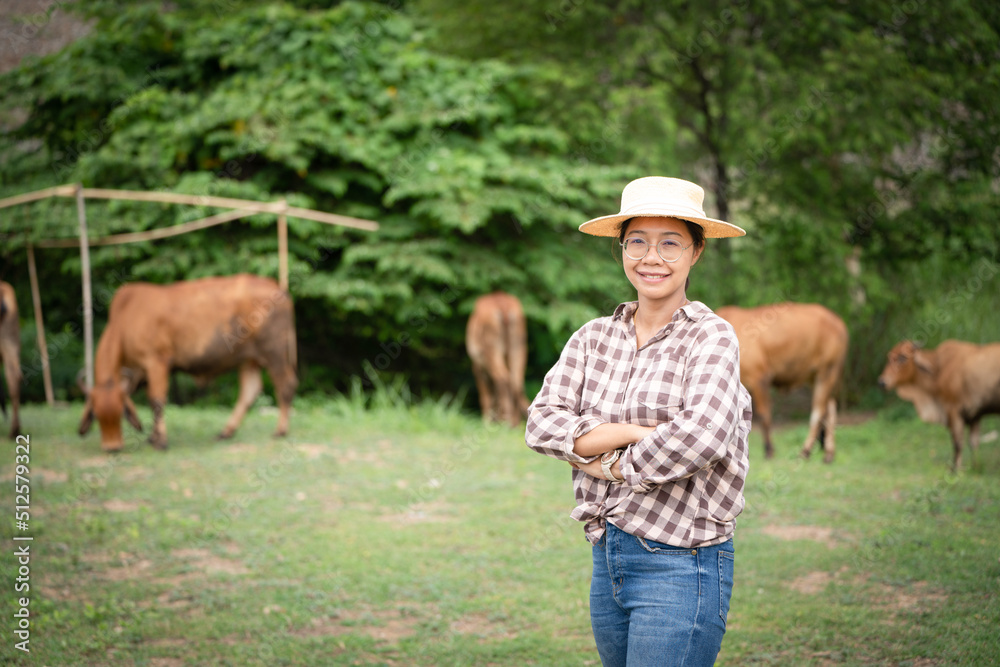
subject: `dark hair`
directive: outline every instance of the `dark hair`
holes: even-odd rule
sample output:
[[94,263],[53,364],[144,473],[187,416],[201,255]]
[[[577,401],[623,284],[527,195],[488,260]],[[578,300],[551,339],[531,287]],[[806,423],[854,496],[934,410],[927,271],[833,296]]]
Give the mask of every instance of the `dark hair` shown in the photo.
[[[705,245],[705,239],[704,228],[696,223],[677,218],[685,223],[692,238],[693,244],[696,248],[703,248]],[[620,244],[624,242],[628,226],[633,218],[629,218],[622,221],[619,226],[618,240]]]

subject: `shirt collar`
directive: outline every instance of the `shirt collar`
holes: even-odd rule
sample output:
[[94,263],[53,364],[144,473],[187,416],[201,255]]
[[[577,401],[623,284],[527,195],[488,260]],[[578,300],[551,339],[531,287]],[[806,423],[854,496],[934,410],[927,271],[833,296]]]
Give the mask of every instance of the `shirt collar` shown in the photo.
[[[704,303],[697,301],[692,301],[682,306],[679,310],[688,319],[695,322],[699,321],[712,312]],[[617,306],[612,317],[613,321],[626,322],[630,322],[638,306],[638,301],[623,302]]]

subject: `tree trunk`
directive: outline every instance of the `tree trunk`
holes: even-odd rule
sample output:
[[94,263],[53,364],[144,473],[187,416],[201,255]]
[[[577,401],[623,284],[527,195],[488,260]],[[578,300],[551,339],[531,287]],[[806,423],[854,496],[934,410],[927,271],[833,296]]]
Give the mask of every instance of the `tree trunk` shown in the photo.
[[[717,213],[716,218],[730,223],[729,196],[730,184],[726,165],[719,156],[715,155],[713,159],[715,166],[715,179],[713,191],[715,196]],[[727,237],[715,240],[714,244],[720,257],[724,270],[724,275],[733,275],[734,268],[733,264],[731,242]],[[728,282],[724,295],[726,301],[730,303],[734,301],[737,295],[732,282]]]

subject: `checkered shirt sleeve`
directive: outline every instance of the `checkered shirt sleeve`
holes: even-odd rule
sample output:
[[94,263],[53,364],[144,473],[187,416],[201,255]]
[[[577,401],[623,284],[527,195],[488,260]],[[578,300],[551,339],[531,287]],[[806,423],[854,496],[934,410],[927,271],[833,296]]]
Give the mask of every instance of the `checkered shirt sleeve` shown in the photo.
[[582,457],[573,452],[575,440],[605,421],[600,416],[583,414],[582,398],[587,380],[586,368],[587,358],[586,348],[588,339],[592,337],[593,323],[580,329],[570,338],[555,366],[547,373],[541,390],[533,402],[526,431],[526,441],[531,448],[540,453],[569,462],[588,462],[597,457]]

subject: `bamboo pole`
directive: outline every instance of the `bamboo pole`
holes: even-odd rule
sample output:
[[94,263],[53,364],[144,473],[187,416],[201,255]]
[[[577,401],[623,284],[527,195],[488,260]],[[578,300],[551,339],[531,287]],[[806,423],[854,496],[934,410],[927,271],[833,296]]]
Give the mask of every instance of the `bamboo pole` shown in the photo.
[[379,223],[373,221],[335,214],[294,207],[287,208],[287,215],[292,217],[312,220],[329,224],[343,226],[368,231],[377,231],[379,228]]
[[94,199],[123,200],[180,204],[215,207],[231,209],[252,209],[260,213],[276,213],[280,207],[279,202],[264,202],[207,195],[194,195],[170,192],[155,192],[92,188],[84,188],[83,193],[86,198]]
[[[278,235],[279,285],[282,290],[287,290],[289,285],[288,272],[288,247],[287,224],[287,220],[284,210],[278,214],[277,227]],[[282,198],[281,203],[285,204],[287,202]]]
[[76,195],[80,237],[79,242],[80,248],[83,297],[85,370],[85,385],[88,391],[92,389],[94,384],[93,351],[93,318],[89,248],[86,222],[85,203],[82,184],[77,184]]
[[[231,198],[163,192],[145,192],[90,188],[83,188],[81,183],[53,187],[0,199],[0,209],[56,196],[76,198],[79,224],[79,242],[68,239],[51,239],[35,243],[40,247],[80,247],[83,300],[86,387],[91,390],[94,381],[93,354],[93,308],[92,304],[89,245],[109,245],[164,238],[204,228],[257,213],[277,213],[279,218],[279,277],[286,290],[288,285],[287,248],[287,216],[375,232],[379,227],[378,222],[295,207],[288,207],[285,199],[275,202],[263,202]],[[166,229],[115,235],[91,241],[87,232],[85,206],[85,197],[209,206],[237,209]],[[47,402],[53,403],[46,346],[44,342],[44,326],[41,322],[41,306],[34,266],[33,246],[29,245],[29,262],[33,285],[33,298],[36,315],[36,327],[41,337],[39,345],[45,373]]]
[[[351,227],[368,231],[378,230],[378,223],[372,221],[288,206],[280,201],[271,203],[251,202],[247,200],[223,200],[233,202],[245,202],[259,205],[249,206],[166,228],[114,235],[87,241],[92,246],[111,245],[166,238],[177,235],[206,228],[258,213],[276,213],[286,218],[286,225],[288,216],[309,219],[329,224]],[[49,239],[36,242],[35,246],[45,248],[62,248],[75,247],[80,243],[73,239]],[[84,188],[84,194],[95,190]],[[172,194],[170,193],[137,193],[141,194]],[[198,199],[194,196],[184,195],[185,198]],[[179,201],[171,203],[192,203]]]
[[[124,200],[195,205],[235,209],[246,209],[261,213],[277,213],[283,209],[289,217],[308,219],[329,224],[337,225],[369,231],[377,231],[378,223],[374,221],[296,207],[290,207],[280,202],[263,202],[206,195],[195,195],[167,192],[149,192],[91,188],[83,188],[83,198],[115,200]],[[54,196],[69,197],[76,197],[78,186],[73,184],[53,187],[7,198],[0,200],[0,209],[30,202]],[[35,243],[39,247],[66,247],[64,246],[44,246],[40,243]]]
[[[126,233],[88,240],[90,246],[100,246],[122,244],[143,241],[162,239],[206,228],[248,216],[257,214],[257,211],[243,209],[224,212],[197,220],[170,227],[131,233]],[[60,248],[75,247],[80,244],[78,240],[70,239],[51,239],[41,241],[36,244],[40,247],[49,248]]]
[[54,397],[44,324],[42,308],[33,246],[29,243],[27,247],[29,276],[31,288],[38,349],[42,368],[44,389],[47,405],[54,407]]
[[67,185],[57,186],[5,198],[0,200],[0,209],[31,202],[54,196],[74,196],[76,191],[76,186],[71,184]]
[[[250,209],[262,213],[276,213],[281,207],[280,202],[263,202],[206,195],[190,195],[181,193],[129,191],[123,190],[91,188],[83,188],[84,198],[124,200],[182,204],[239,209]],[[378,222],[368,220],[296,207],[289,207],[285,206],[287,216],[370,231],[377,231]],[[53,196],[72,197],[77,196],[77,186],[72,184],[53,187],[2,199],[0,199],[0,209],[31,202]]]
[[288,207],[280,202],[266,202],[202,195],[189,195],[181,193],[159,192],[143,192],[107,189],[84,188],[84,197],[95,199],[110,199],[182,204],[253,210],[260,213],[277,213],[284,207],[288,216],[355,228],[370,231],[377,231],[378,223],[373,221],[295,207]]

